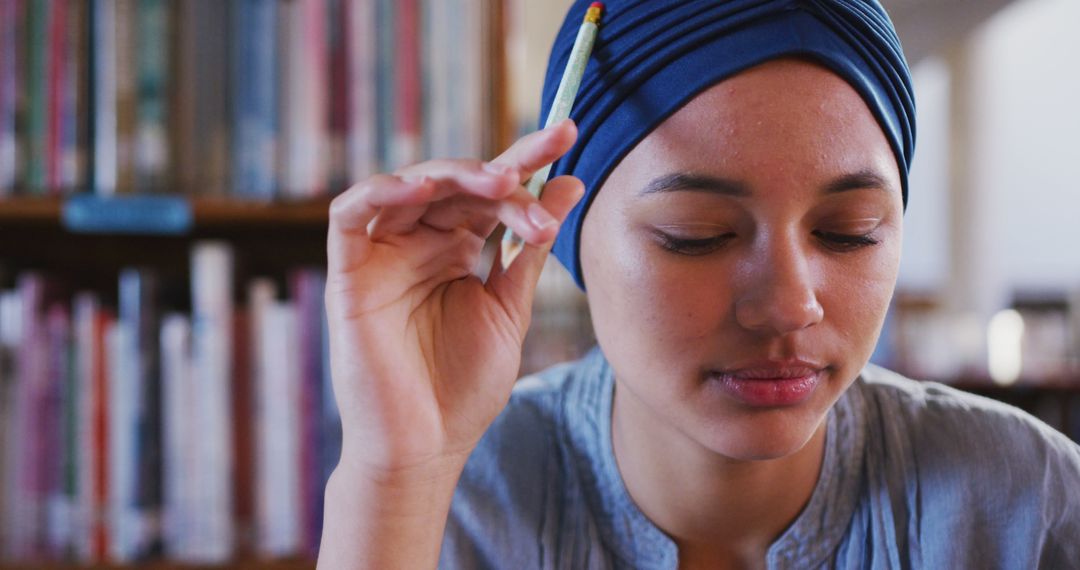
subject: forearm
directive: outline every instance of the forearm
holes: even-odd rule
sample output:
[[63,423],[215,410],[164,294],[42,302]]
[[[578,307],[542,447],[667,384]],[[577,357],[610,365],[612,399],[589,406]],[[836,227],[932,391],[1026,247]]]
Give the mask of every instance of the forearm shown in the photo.
[[344,462],[335,469],[326,487],[323,531],[318,563],[319,569],[434,569],[437,565],[444,530],[454,489],[463,467],[463,461],[449,460],[444,464],[419,472],[374,476]]

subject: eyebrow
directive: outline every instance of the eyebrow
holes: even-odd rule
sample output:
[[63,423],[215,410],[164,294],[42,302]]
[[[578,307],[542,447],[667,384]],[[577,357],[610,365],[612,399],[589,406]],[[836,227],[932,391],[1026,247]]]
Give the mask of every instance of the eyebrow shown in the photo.
[[[740,181],[701,174],[680,172],[662,175],[649,182],[641,191],[641,195],[682,191],[703,192],[741,198],[750,197],[752,193],[748,185]],[[891,192],[892,187],[885,177],[870,169],[865,169],[840,176],[824,186],[822,194],[832,194],[861,189],[878,189]]]

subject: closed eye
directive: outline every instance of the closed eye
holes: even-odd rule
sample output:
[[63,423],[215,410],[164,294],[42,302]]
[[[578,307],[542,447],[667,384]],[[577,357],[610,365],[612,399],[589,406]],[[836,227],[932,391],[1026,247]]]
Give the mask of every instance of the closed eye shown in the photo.
[[733,233],[727,233],[715,236],[711,236],[706,238],[684,238],[657,231],[656,235],[662,247],[667,250],[682,255],[695,256],[708,254],[718,249],[725,243],[736,235]]
[[814,235],[821,241],[821,243],[830,249],[841,252],[851,251],[875,245],[881,242],[877,239],[873,238],[871,234],[846,234],[821,231],[814,231]]

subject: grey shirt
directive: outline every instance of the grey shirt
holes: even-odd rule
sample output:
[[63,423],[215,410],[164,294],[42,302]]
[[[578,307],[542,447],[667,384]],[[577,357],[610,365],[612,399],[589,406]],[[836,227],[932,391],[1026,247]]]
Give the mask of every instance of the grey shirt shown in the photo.
[[[825,456],[820,477],[805,509],[767,551],[767,564],[770,569],[846,568],[1013,569],[1080,569],[1080,446],[1021,410],[938,384],[916,382],[870,364],[828,414]],[[610,368],[598,349],[578,362],[557,366],[519,382],[505,411],[496,419],[468,461],[454,497],[443,543],[440,568],[467,569],[676,569],[678,561],[677,545],[639,511],[627,492],[614,460],[610,428],[614,382]]]

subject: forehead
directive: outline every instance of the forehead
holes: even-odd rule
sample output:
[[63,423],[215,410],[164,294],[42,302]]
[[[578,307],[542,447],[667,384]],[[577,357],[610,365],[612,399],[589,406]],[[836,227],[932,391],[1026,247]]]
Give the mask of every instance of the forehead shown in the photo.
[[823,67],[804,60],[785,59],[767,62],[731,77],[702,92],[649,133],[619,164],[608,179],[625,189],[628,176],[640,181],[642,176],[656,176],[676,170],[715,172],[753,182],[766,176],[774,178],[788,176],[805,178],[813,173],[828,176],[872,168],[898,180],[899,173],[895,158],[882,130],[862,98],[845,80]]

